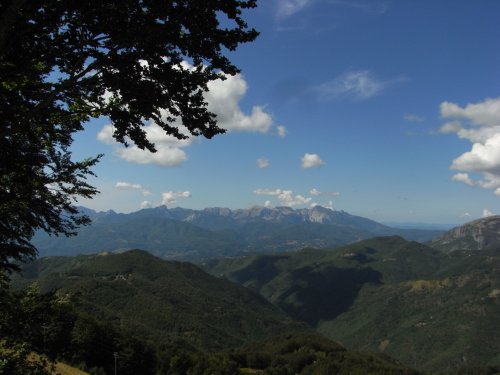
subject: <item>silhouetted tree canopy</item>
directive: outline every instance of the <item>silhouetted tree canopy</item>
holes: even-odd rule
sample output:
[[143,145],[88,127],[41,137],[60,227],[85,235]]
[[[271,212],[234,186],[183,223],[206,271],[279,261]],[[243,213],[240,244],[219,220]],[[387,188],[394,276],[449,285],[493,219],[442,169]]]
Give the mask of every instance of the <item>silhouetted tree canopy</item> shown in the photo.
[[[155,152],[154,145],[146,137],[143,127],[146,122],[153,121],[177,139],[201,135],[210,138],[225,131],[217,126],[216,116],[208,110],[203,94],[207,89],[207,83],[228,74],[235,74],[239,71],[224,54],[236,49],[239,44],[253,41],[258,33],[241,18],[242,11],[256,6],[256,1],[218,0],[80,0],[5,0],[0,3],[0,150],[0,270],[16,269],[14,261],[33,257],[37,253],[30,241],[36,230],[41,229],[53,234],[72,235],[77,226],[88,222],[88,218],[79,215],[74,205],[74,197],[91,197],[98,192],[86,180],[100,157],[94,155],[82,161],[72,161],[70,148],[74,133],[82,130],[85,123],[94,118],[105,116],[113,123],[115,140],[126,144],[133,141],[139,148]],[[187,133],[179,130],[179,122],[187,129]]]

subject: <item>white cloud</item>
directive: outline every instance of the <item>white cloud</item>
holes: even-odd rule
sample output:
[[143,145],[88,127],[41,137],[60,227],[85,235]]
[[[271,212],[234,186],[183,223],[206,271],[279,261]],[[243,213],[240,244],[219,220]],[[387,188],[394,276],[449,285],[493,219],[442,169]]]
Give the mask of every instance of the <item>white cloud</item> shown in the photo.
[[348,72],[338,77],[331,81],[322,84],[316,87],[316,91],[318,92],[324,97],[328,99],[333,99],[344,96],[359,99],[367,99],[373,97],[386,88],[389,82],[380,81],[374,78],[370,72],[366,70],[354,71]]
[[270,164],[268,159],[264,158],[258,158],[256,162],[258,168],[265,168],[269,167]]
[[315,188],[311,188],[313,189],[310,189],[309,193],[314,196],[319,196],[321,195],[326,196],[338,196],[341,194],[338,192],[322,192]]
[[312,3],[312,0],[279,0],[278,5],[277,14],[278,18],[285,18],[290,16],[299,12],[305,8]]
[[313,154],[305,153],[303,157],[301,158],[301,162],[302,168],[306,169],[311,168],[316,168],[321,166],[325,164],[325,162],[320,158],[318,154]]
[[142,150],[135,146],[132,146],[127,148],[121,148],[116,151],[119,156],[123,159],[130,162],[140,164],[155,164],[164,167],[174,167],[180,165],[187,160],[187,156],[185,152],[179,148],[169,147],[161,148],[157,146],[157,153],[152,153]]
[[[247,84],[242,75],[238,74],[234,76],[226,76],[225,80],[218,79],[207,84],[209,91],[204,94],[208,105],[208,110],[217,115],[218,126],[230,131],[239,131],[268,133],[274,125],[271,115],[265,111],[262,106],[254,106],[248,115],[240,109],[239,103],[247,91]],[[179,127],[180,133],[190,137],[181,141],[173,136],[166,135],[164,130],[153,122],[142,127],[146,134],[147,139],[154,143],[157,150],[156,154],[146,150],[142,150],[129,141],[132,146],[124,147],[117,143],[113,137],[114,130],[112,125],[105,125],[97,135],[97,139],[103,143],[115,146],[115,153],[121,158],[127,161],[140,164],[154,164],[164,167],[172,167],[179,166],[187,160],[187,155],[183,149],[191,145],[194,138],[177,118],[173,126]],[[287,130],[282,126],[278,126],[277,131],[280,136]],[[169,115],[164,109],[161,113],[164,118]],[[189,69],[189,65],[185,62],[182,67]]]
[[444,118],[460,118],[469,121],[474,125],[479,126],[498,126],[500,117],[500,98],[489,98],[480,103],[468,104],[463,108],[454,103],[444,102],[440,104],[441,116]]
[[162,199],[161,204],[165,205],[172,204],[176,203],[178,198],[187,198],[191,197],[191,193],[189,191],[177,192],[170,191],[162,193]]
[[495,189],[494,193],[500,196],[500,190],[496,193],[500,186],[500,98],[488,99],[478,103],[470,103],[463,107],[451,102],[443,102],[440,106],[441,118],[446,119],[452,119],[440,128],[440,133],[456,133],[459,138],[469,140],[472,144],[471,150],[466,152],[454,159],[450,167],[451,169],[464,172],[475,172],[483,174],[483,179],[475,181],[465,173],[458,173],[451,179],[472,185],[476,185],[488,189]]
[[316,196],[321,195],[321,192],[315,188],[312,189],[308,192],[312,195]]
[[471,179],[467,173],[458,173],[454,175],[453,175],[451,179],[454,181],[461,182],[466,184],[470,186],[474,186],[475,184],[475,182]]
[[247,115],[243,113],[239,106],[239,102],[245,94],[247,90],[247,86],[246,82],[241,74],[237,74],[233,76],[227,75],[225,80],[218,79],[207,84],[209,91],[204,94],[207,101],[209,110],[217,115],[218,126],[225,129],[233,131],[248,131],[266,133],[270,130],[273,124],[272,117],[260,106],[253,106],[251,114]]
[[[253,192],[258,195],[263,195],[276,196],[281,206],[286,206],[291,207],[310,204],[312,202],[312,198],[308,197],[305,197],[301,195],[293,195],[293,190],[287,190],[277,189],[273,190],[267,189],[257,189]],[[271,202],[266,200],[266,205],[270,206]]]
[[412,122],[420,123],[426,120],[424,119],[426,118],[413,114],[405,114],[403,118],[404,118],[405,121]]
[[462,218],[467,218],[471,217],[471,214],[469,212],[465,212],[459,216]]
[[310,206],[312,208],[316,206],[318,206],[330,209],[330,210],[334,210],[335,209],[333,203],[334,202],[330,200],[326,205],[319,204],[315,202],[311,203]]
[[[116,147],[115,152],[118,156],[127,161],[139,164],[154,164],[165,167],[171,167],[180,165],[187,160],[186,154],[181,148],[189,146],[192,142],[192,138],[180,140],[171,135],[167,135],[162,128],[155,124],[151,124],[143,127],[148,139],[155,144],[157,152],[153,153],[139,148],[134,144],[128,147],[119,146],[113,137],[113,129],[112,125],[105,125],[98,134],[97,138],[102,142],[108,144],[114,144]],[[187,131],[180,125],[181,133],[185,133]]]
[[150,208],[153,206],[152,203],[146,200],[142,202],[141,201],[140,207],[141,209]]
[[254,193],[258,195],[266,195],[275,196],[280,194],[281,193],[281,189],[269,190],[271,189],[259,189],[261,188],[254,190]]
[[152,194],[150,191],[140,184],[135,184],[127,182],[120,181],[116,183],[115,188],[123,190],[140,190],[144,196],[150,195]]
[[500,133],[497,133],[487,140],[484,144],[480,143],[474,143],[470,151],[463,154],[454,160],[450,169],[467,171],[488,172],[496,174],[500,174]]
[[488,216],[493,216],[494,214],[489,209],[485,208],[484,210],[483,208],[483,215],[482,213],[483,218],[490,217]]
[[265,207],[267,208],[271,208],[272,206],[272,204],[270,200],[266,200],[268,201],[265,201],[264,206]]
[[277,125],[277,129],[278,135],[279,137],[283,138],[287,135],[287,131],[285,127],[286,126],[279,125],[278,127]]

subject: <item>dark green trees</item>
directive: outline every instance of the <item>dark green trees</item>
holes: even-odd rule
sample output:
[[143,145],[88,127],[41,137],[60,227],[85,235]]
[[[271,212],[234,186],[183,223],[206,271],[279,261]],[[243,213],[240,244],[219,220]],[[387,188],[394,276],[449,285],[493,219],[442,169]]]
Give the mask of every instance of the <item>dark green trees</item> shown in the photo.
[[[155,151],[153,144],[147,140],[142,127],[145,122],[154,121],[169,134],[180,139],[200,135],[210,138],[225,131],[217,126],[215,115],[207,110],[203,94],[208,82],[227,74],[236,74],[238,70],[223,53],[235,49],[239,44],[256,39],[257,31],[248,28],[241,16],[242,11],[256,6],[255,1],[219,0],[88,0],[80,1],[58,0],[7,0],[0,3],[0,270],[13,270],[12,261],[34,256],[37,250],[29,243],[35,231],[41,229],[53,234],[72,234],[77,226],[86,222],[86,218],[79,216],[72,202],[75,196],[91,197],[98,192],[85,181],[99,156],[80,161],[72,161],[70,149],[73,133],[81,130],[88,120],[102,116],[109,117],[114,127],[114,137],[122,143],[135,142],[140,148]],[[186,130],[180,131],[175,122],[176,117],[180,119]]]

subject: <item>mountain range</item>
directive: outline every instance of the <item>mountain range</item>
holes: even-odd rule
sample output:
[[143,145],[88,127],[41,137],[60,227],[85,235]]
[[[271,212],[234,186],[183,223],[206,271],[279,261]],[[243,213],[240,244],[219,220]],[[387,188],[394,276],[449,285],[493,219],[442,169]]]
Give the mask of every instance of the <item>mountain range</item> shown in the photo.
[[309,209],[293,209],[289,207],[278,207],[274,208],[256,207],[245,209],[232,210],[225,208],[210,208],[198,210],[162,206],[126,214],[120,214],[113,211],[99,212],[80,207],[81,212],[89,216],[92,221],[91,225],[80,229],[76,237],[51,237],[41,231],[32,239],[41,256],[54,255],[72,255],[131,249],[143,249],[163,258],[194,261],[223,256],[231,256],[261,252],[275,252],[294,251],[306,247],[326,248],[343,245],[376,236],[399,235],[409,240],[428,241],[442,232],[435,230],[427,230],[392,228],[369,219],[349,214],[343,211],[335,211],[319,206]]
[[[250,370],[239,373],[264,373],[277,364],[271,359],[286,352],[282,365],[299,358],[308,364],[292,373],[311,373],[314,364],[327,366],[322,360],[325,355],[334,357],[335,345],[325,343],[329,354],[311,343],[321,341],[321,336],[304,338],[303,333],[313,330],[352,349],[388,355],[409,366],[423,371],[442,374],[494,374],[500,370],[500,345],[497,334],[500,330],[500,252],[497,227],[500,217],[490,217],[455,228],[424,244],[395,236],[376,237],[330,248],[305,247],[295,251],[248,255],[249,251],[229,252],[240,255],[202,261],[203,270],[189,263],[166,261],[139,250],[68,257],[50,256],[26,265],[22,277],[14,277],[14,285],[21,288],[35,281],[42,292],[55,292],[70,299],[77,309],[122,328],[149,342],[191,350],[228,349],[259,338],[270,340],[278,352],[274,354],[250,352],[268,344],[264,342],[231,354],[229,359]],[[156,237],[158,249],[170,241],[203,233],[207,242],[214,233],[231,233],[239,240],[238,230],[256,228],[253,235],[274,228],[276,234],[286,227],[292,234],[311,235],[310,228],[318,224],[327,233],[337,230],[347,237],[364,230],[366,234],[386,230],[383,225],[342,212],[327,210],[260,209],[236,211],[217,209],[198,211],[162,207],[127,215],[88,211],[95,225],[84,229],[101,228],[86,240],[100,241],[99,233],[112,233],[121,228],[129,231],[127,238],[153,242]],[[197,255],[219,254],[208,242],[198,246]],[[377,362],[355,355],[357,363]],[[279,339],[267,339],[277,332],[287,333]],[[412,373],[389,364],[396,373]],[[381,373],[392,373],[380,361]],[[336,361],[346,357],[343,353]]]

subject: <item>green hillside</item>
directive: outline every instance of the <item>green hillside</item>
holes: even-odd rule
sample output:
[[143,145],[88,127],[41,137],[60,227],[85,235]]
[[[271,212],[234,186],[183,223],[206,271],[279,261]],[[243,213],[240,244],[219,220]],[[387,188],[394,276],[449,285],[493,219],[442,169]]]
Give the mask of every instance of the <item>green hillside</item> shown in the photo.
[[220,260],[207,263],[206,268],[215,275],[222,276],[252,288],[295,318],[310,324],[328,337],[358,350],[373,350],[388,354],[408,365],[428,371],[455,371],[462,366],[500,365],[500,259],[498,254],[462,252],[448,255],[418,243],[406,241],[399,237],[385,237],[363,241],[333,250],[321,250],[307,249],[294,253]]
[[[41,370],[32,374],[47,374],[47,364],[58,358],[96,375],[114,374],[114,353],[118,354],[118,373],[127,375],[138,374],[243,375],[247,374],[302,375],[418,375],[419,373],[385,356],[349,350],[300,324],[294,323],[279,310],[260,296],[236,284],[209,275],[191,264],[163,261],[143,251],[135,250],[120,254],[102,254],[86,256],[44,258],[25,266],[23,274],[14,278],[12,287],[20,291],[12,294],[5,289],[0,289],[0,300],[4,309],[0,310],[0,373],[23,373],[23,368],[37,366]],[[29,351],[42,353],[50,362],[31,363]]]
[[14,278],[14,284],[18,288],[36,281],[41,292],[58,291],[58,294],[68,295],[79,309],[91,314],[96,318],[110,322],[152,342],[181,342],[187,347],[215,350],[239,345],[243,343],[285,331],[304,328],[295,323],[281,311],[254,292],[225,280],[213,277],[190,263],[168,262],[155,257],[146,252],[135,250],[119,254],[103,254],[73,257],[58,257],[42,258],[26,266],[22,278]]

